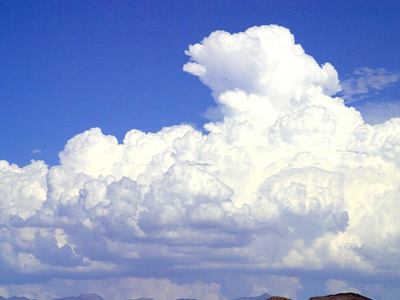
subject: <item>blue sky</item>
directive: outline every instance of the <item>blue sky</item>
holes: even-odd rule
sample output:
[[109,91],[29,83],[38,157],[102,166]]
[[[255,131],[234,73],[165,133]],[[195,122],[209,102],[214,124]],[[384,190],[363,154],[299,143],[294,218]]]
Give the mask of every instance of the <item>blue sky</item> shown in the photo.
[[[0,31],[0,98],[3,114],[0,124],[0,157],[24,166],[32,159],[43,159],[52,165],[58,162],[57,153],[62,150],[67,139],[86,129],[97,126],[121,139],[129,129],[136,128],[146,131],[157,131],[163,126],[187,122],[201,126],[205,121],[202,114],[213,102],[208,89],[182,71],[182,66],[187,60],[184,50],[213,31],[221,29],[231,32],[238,32],[254,25],[277,24],[290,28],[299,43],[321,63],[327,61],[332,63],[338,71],[340,78],[346,78],[358,67],[384,68],[392,72],[400,70],[398,55],[400,48],[399,14],[400,4],[394,1],[199,1],[0,1],[1,22]],[[396,101],[400,90],[392,87],[384,92],[379,100]],[[31,154],[34,149],[40,149],[40,153]]]
[[0,296],[23,295],[46,300],[86,292],[97,292],[109,300],[151,297],[157,300],[192,298],[207,300],[224,300],[267,292],[300,299],[313,295],[347,291],[359,292],[378,300],[398,300],[400,293],[400,218],[400,117],[400,29],[400,3],[396,1],[182,1],[0,1],[0,180]]

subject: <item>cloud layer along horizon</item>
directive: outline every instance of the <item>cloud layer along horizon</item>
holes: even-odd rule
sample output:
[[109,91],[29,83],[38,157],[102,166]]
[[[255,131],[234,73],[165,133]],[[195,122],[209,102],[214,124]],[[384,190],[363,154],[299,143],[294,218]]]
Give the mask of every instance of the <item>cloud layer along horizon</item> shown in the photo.
[[[297,43],[288,29],[274,25],[248,28],[245,32],[233,34],[217,30],[198,44],[190,45],[186,53],[190,60],[182,69],[198,78],[211,89],[216,105],[208,111],[211,119],[201,132],[187,125],[170,126],[152,134],[132,129],[120,144],[114,136],[103,134],[99,128],[92,128],[71,138],[60,153],[60,164],[50,167],[40,160],[21,168],[6,161],[0,161],[0,293],[24,293],[27,285],[46,286],[58,281],[69,289],[54,289],[54,296],[73,291],[68,282],[92,281],[99,281],[98,289],[104,292],[106,279],[127,292],[113,298],[151,296],[161,300],[173,297],[196,297],[207,300],[230,297],[238,293],[280,293],[293,297],[307,286],[306,282],[316,277],[330,291],[342,286],[387,299],[399,292],[394,285],[400,278],[400,118],[394,118],[382,124],[367,125],[358,110],[344,105],[344,100],[334,96],[341,88],[335,68],[329,63],[320,64]],[[176,294],[149,294],[156,287],[175,290]]]

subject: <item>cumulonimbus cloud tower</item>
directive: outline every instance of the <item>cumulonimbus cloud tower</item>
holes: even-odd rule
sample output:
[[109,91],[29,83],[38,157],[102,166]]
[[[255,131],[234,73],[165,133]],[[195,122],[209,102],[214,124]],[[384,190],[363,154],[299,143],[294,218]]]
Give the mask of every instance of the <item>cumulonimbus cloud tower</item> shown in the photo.
[[145,267],[147,276],[164,276],[168,274],[194,274],[201,269],[214,270],[273,272],[279,270],[311,270],[328,273],[332,270],[398,278],[400,266],[400,117],[377,125],[365,124],[358,110],[344,105],[343,99],[333,96],[341,89],[337,73],[331,63],[320,65],[296,43],[292,34],[286,28],[273,25],[248,28],[245,32],[233,34],[218,30],[199,43],[190,46],[186,53],[190,58],[183,70],[196,76],[211,89],[217,105],[212,110],[213,119],[199,131],[187,125],[171,126],[153,134],[131,129],[120,144],[115,137],[105,135],[96,127],[70,138],[61,154],[59,165],[50,167],[40,160],[21,168],[6,161],[0,161],[0,273],[18,276],[83,276],[89,278],[94,274],[140,274]]

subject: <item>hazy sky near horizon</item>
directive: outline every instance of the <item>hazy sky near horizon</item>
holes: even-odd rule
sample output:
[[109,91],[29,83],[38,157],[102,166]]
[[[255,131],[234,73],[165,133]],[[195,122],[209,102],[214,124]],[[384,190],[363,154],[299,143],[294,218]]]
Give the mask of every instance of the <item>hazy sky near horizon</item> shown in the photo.
[[3,111],[0,124],[0,296],[21,295],[45,299],[94,291],[111,300],[144,297],[166,300],[186,297],[208,300],[220,300],[266,292],[301,299],[312,295],[349,291],[360,292],[375,299],[396,300],[400,295],[400,191],[400,29],[400,4],[396,1],[295,1],[0,1],[0,103]]

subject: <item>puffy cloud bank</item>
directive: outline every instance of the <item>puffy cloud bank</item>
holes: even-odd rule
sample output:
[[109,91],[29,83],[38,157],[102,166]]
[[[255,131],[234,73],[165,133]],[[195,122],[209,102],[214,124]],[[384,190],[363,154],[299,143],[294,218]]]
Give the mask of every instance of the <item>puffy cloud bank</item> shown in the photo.
[[[390,282],[399,280],[400,274],[400,118],[394,118],[382,124],[366,125],[358,111],[344,105],[344,100],[333,95],[341,89],[337,73],[330,63],[321,64],[305,52],[286,28],[272,25],[251,28],[238,34],[216,31],[199,43],[190,46],[186,53],[190,60],[183,68],[211,88],[216,105],[212,110],[214,118],[200,131],[186,125],[167,127],[155,133],[145,133],[135,129],[128,132],[121,144],[114,136],[104,135],[99,128],[90,129],[71,138],[61,153],[59,165],[50,167],[40,160],[21,168],[6,161],[0,161],[0,276],[3,285],[32,281],[44,282],[51,278],[92,278],[119,276],[174,278],[177,282],[201,280],[215,292],[212,296],[195,296],[211,299],[220,299],[219,289],[212,281],[229,287],[225,274],[286,274],[296,287],[287,293],[293,295],[301,284],[302,276],[317,274],[330,286],[338,280],[364,278],[372,282],[377,278],[385,278]],[[257,292],[263,283],[258,280]]]

